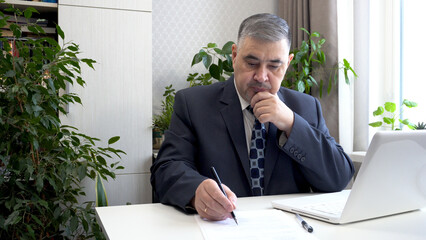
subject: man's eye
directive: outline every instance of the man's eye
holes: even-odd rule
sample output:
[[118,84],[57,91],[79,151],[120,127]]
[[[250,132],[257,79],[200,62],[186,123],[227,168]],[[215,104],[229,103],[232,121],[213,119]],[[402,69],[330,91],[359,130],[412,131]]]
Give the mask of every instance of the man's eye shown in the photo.
[[280,67],[278,66],[272,65],[268,66],[272,69],[278,69]]

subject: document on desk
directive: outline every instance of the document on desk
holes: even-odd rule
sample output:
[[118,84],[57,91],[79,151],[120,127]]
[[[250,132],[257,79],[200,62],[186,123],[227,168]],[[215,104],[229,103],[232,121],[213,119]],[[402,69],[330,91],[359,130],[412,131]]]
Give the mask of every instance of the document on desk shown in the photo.
[[210,221],[203,219],[201,219],[199,215],[194,215],[205,240],[236,240],[240,239],[249,240],[267,239],[310,240],[318,239],[312,233],[308,233],[298,222],[294,216],[285,213],[279,210],[271,209],[265,210],[241,211],[234,211],[239,223],[237,226],[233,219],[228,219],[221,221]]

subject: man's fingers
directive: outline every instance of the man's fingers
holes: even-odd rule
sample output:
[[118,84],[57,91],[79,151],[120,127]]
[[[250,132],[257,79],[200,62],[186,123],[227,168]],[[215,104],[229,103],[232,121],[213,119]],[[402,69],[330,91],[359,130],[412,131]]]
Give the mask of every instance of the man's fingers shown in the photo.
[[228,197],[228,198],[231,202],[233,206],[233,209],[231,210],[235,210],[236,209],[237,197],[227,186],[222,184],[225,191]]
[[[220,189],[215,181],[211,180],[214,184],[209,186],[208,185],[209,189],[207,189],[207,193],[210,194],[211,200],[206,202],[208,206],[212,208],[217,210],[217,212],[229,212],[233,210],[234,206],[232,202],[227,198],[226,197]],[[225,192],[227,191],[234,195],[230,189],[225,185],[222,184],[223,189],[224,188]]]
[[225,191],[228,195],[229,199],[223,194],[215,181],[211,179],[207,179],[202,182],[198,187],[196,191],[194,202],[194,206],[200,216],[212,220],[222,220],[227,218],[231,216],[230,212],[234,210],[236,206],[236,196],[227,186],[223,185]]
[[255,107],[255,105],[262,100],[275,96],[270,93],[265,91],[266,92],[259,92],[254,95],[251,100],[250,104],[254,109]]

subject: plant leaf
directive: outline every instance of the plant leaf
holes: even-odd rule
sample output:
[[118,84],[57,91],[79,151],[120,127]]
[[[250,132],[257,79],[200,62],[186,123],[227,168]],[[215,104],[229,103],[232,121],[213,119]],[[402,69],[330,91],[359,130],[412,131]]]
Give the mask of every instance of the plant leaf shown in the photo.
[[395,122],[395,119],[387,117],[383,117],[383,121],[388,124],[391,124]]
[[232,45],[235,43],[232,41],[228,41],[227,44],[226,42],[222,48],[222,54],[231,54],[232,52]]
[[209,68],[212,62],[212,56],[207,54],[204,56],[203,55],[202,61],[203,59],[203,63],[206,69],[210,69]]
[[24,17],[27,19],[31,18],[33,12],[35,13],[39,13],[36,9],[32,7],[29,7],[25,9],[24,12]]
[[373,112],[373,116],[378,116],[383,114],[384,112],[384,111],[383,107],[379,106],[376,111]]
[[110,145],[115,143],[116,142],[120,139],[120,136],[113,136],[115,137],[111,137],[108,141],[109,146]]
[[197,64],[202,61],[202,58],[200,54],[198,53],[194,55],[191,65],[191,67],[196,64]]
[[315,31],[316,32],[311,33],[311,36],[314,37],[320,37],[320,34],[319,33]]
[[220,79],[220,71],[219,66],[215,65],[217,64],[212,64],[209,68],[209,72],[211,76],[215,79],[221,80]]
[[369,123],[369,126],[375,127],[379,127],[382,126],[382,122],[380,121],[376,121],[378,122]]
[[58,34],[61,38],[61,39],[65,40],[63,39],[65,38],[63,30],[61,29],[59,25],[56,25],[56,29]]
[[404,105],[408,107],[408,108],[417,107],[418,104],[416,102],[410,101],[406,99],[404,99],[403,102]]
[[384,106],[385,106],[385,110],[392,113],[395,112],[396,108],[396,104],[392,102],[386,102]]
[[96,199],[96,207],[108,206],[108,202],[106,193],[104,185],[101,178],[97,172],[96,175],[95,179],[96,187],[96,191],[95,189]]
[[209,48],[213,48],[217,47],[217,44],[215,43],[208,43],[207,47]]

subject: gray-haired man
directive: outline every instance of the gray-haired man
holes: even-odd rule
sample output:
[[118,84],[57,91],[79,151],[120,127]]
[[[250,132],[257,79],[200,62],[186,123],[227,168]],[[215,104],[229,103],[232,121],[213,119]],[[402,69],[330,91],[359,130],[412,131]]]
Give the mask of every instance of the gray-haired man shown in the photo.
[[[256,14],[243,21],[238,32],[238,43],[232,47],[234,76],[224,82],[181,90],[176,94],[173,118],[157,159],[151,168],[152,175],[151,182],[161,202],[179,207],[185,211],[196,210],[201,216],[211,220],[221,220],[231,216],[230,212],[236,208],[237,197],[316,191],[321,192],[339,191],[346,187],[354,172],[353,163],[330,135],[323,118],[319,102],[311,96],[281,87],[281,82],[293,56],[289,52],[291,41],[290,31],[286,21],[272,14]],[[226,198],[210,175],[210,169],[213,165],[217,169],[228,197]]]

